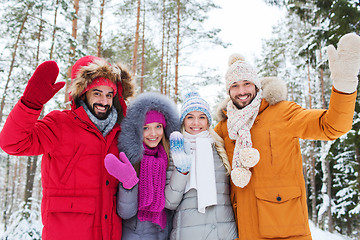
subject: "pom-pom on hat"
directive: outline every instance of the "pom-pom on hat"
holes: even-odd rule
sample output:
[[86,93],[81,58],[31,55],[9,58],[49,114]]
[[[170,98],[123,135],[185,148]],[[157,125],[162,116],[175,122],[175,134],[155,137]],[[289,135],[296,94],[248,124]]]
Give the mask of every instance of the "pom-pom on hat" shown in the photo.
[[185,95],[185,99],[183,104],[181,108],[181,113],[180,120],[181,124],[185,118],[187,114],[193,111],[198,111],[202,112],[206,115],[208,119],[209,125],[211,125],[212,121],[212,117],[211,117],[209,104],[202,98],[200,96],[198,92],[190,92]]
[[144,125],[155,122],[161,123],[165,129],[166,126],[166,122],[165,118],[163,114],[155,110],[151,110],[146,113],[146,115]]
[[254,68],[247,62],[246,62],[244,57],[242,55],[235,53],[230,56],[228,62],[229,67],[226,73],[225,77],[226,87],[226,91],[228,92],[231,85],[236,82],[246,80],[252,82],[259,90],[261,87],[261,83]]

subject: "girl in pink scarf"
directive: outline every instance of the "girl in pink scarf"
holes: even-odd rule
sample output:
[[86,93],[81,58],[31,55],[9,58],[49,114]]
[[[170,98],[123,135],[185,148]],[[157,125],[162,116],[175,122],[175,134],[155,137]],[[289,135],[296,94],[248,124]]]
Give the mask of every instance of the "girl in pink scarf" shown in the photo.
[[107,155],[105,159],[105,167],[110,174],[120,181],[117,197],[117,213],[123,218],[123,230],[122,239],[167,239],[171,224],[172,218],[172,212],[165,208],[165,196],[164,192],[167,179],[167,174],[169,158],[169,136],[171,132],[178,129],[178,117],[175,105],[168,99],[160,94],[150,93],[145,93],[140,95],[130,104],[127,115],[124,119],[121,125],[122,131],[119,137],[119,147],[120,153],[119,158],[113,155]]

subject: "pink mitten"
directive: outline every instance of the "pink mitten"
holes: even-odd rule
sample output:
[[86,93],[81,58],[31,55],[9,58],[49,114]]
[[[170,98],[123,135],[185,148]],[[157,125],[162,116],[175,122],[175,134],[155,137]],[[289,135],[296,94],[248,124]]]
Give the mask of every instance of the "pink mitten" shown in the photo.
[[22,97],[21,100],[27,107],[37,110],[40,110],[46,102],[48,102],[65,84],[65,82],[61,82],[55,83],[59,72],[59,69],[55,61],[46,61],[39,65],[32,76],[29,80]]
[[119,160],[115,155],[111,154],[107,154],[104,161],[105,165],[105,167],[109,173],[111,175],[118,179],[122,184],[124,188],[129,189],[133,188],[138,182],[139,180],[138,178],[135,170],[126,156],[124,152],[120,152],[119,156]]

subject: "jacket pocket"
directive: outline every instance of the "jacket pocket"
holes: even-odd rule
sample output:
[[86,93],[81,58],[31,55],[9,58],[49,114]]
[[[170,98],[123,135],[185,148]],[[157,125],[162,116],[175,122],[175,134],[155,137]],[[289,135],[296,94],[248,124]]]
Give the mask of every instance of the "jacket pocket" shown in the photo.
[[255,192],[258,210],[259,230],[261,236],[267,238],[283,238],[302,235],[305,234],[305,222],[306,222],[301,201],[301,192],[299,187],[283,187],[279,188],[256,189]]
[[50,239],[57,239],[61,240],[66,239],[85,239],[90,240],[94,239],[94,223],[96,204],[96,199],[91,197],[50,197],[49,202],[47,223],[46,230],[47,231],[46,236]]

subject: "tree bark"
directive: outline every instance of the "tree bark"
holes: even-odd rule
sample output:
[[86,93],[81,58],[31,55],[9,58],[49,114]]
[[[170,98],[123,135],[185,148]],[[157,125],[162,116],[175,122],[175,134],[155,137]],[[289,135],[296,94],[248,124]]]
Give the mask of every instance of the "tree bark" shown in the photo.
[[50,52],[49,57],[51,59],[53,59],[53,51],[55,43],[56,30],[57,26],[57,17],[59,5],[59,0],[56,0],[56,1],[55,5],[56,4],[54,16],[53,30],[52,37]]
[[142,35],[142,48],[141,65],[141,75],[140,92],[143,93],[144,91],[144,84],[145,66],[145,15],[146,10],[145,5],[145,0],[144,0],[143,7],[144,5],[143,21],[143,25],[142,23],[143,28]]
[[[327,207],[327,212],[326,210],[328,221],[328,230],[329,232],[333,232],[334,230],[332,214],[331,209],[332,195],[332,178],[331,174],[330,163],[326,158],[326,157],[321,158],[323,173],[323,183],[326,187],[326,192],[324,191],[323,195],[326,194],[328,198],[329,204]],[[326,109],[327,103],[326,105],[325,96],[325,90],[324,75],[324,71],[323,66],[320,66],[320,77],[321,93],[321,97],[322,109]],[[321,150],[324,151],[328,152],[332,143],[332,142],[325,143],[323,140],[321,143]],[[323,51],[319,50],[319,62],[322,62],[322,52]],[[321,49],[321,45],[320,44],[319,49]]]
[[165,33],[166,25],[166,9],[165,0],[163,0],[163,9],[162,14],[163,12],[162,25],[162,45],[160,63],[160,93],[163,94],[164,94],[164,57],[165,51],[164,53],[165,47],[165,39],[166,31]]
[[83,49],[87,50],[88,48],[89,37],[90,29],[89,30],[90,26],[92,13],[93,0],[87,0],[86,18],[85,19],[84,30],[82,40]]
[[[37,166],[38,156],[29,156],[28,158],[26,172],[26,177],[25,188],[24,199],[25,205],[24,203],[24,208],[31,209],[32,203],[32,197],[34,182],[36,171]],[[41,37],[43,29],[43,25],[42,14],[43,6],[42,4],[40,11],[41,11],[40,16],[40,21],[38,34],[37,45],[36,64],[37,66],[39,63],[39,58],[41,41]],[[25,210],[23,216],[27,219],[29,217],[28,213]],[[41,119],[42,119],[44,115],[44,107],[41,113],[40,118]]]
[[135,36],[134,48],[133,53],[132,68],[132,72],[136,77],[137,58],[137,54],[139,41],[139,29],[140,23],[141,5],[141,0],[138,0],[137,15],[136,29]]
[[164,85],[164,94],[170,96],[170,89],[169,68],[171,66],[170,49],[170,41],[171,23],[171,18],[169,18],[167,24],[167,39],[166,48],[167,46],[166,53],[166,64],[165,68]]
[[104,10],[105,0],[103,0],[101,4],[100,15],[100,22],[99,33],[97,45],[97,56],[100,57],[101,57],[102,53],[101,55],[102,49],[101,50],[102,46],[102,33],[104,14]]
[[[75,51],[76,47],[73,41],[72,43],[70,43],[69,65],[69,66],[67,74],[68,78],[66,80],[65,93],[65,104],[68,103],[69,100],[69,95],[66,93],[68,93],[71,82],[71,72],[72,64],[74,63],[75,59]],[[74,5],[75,15],[73,16],[72,23],[72,38],[75,40],[77,37],[77,17],[79,9],[79,0],[74,0]],[[70,105],[68,104],[66,105],[66,109],[70,109]]]
[[[29,156],[27,161],[26,174],[25,190],[24,195],[24,200],[25,204],[24,205],[24,211],[25,209],[25,208],[30,209],[31,209],[32,203],[32,197],[34,182],[35,174],[37,166],[38,156]],[[26,210],[23,215],[26,219],[29,217],[29,216]]]
[[29,11],[32,7],[34,4],[32,3],[30,4],[29,4],[26,12],[24,15],[24,17],[17,36],[13,49],[12,57],[9,71],[6,83],[4,89],[3,96],[0,105],[0,124],[2,123],[3,113],[5,105],[5,100],[7,96],[7,92],[9,83],[11,79],[12,72],[14,67],[16,56],[17,51],[21,35],[24,29],[25,24],[28,18],[29,12]]
[[5,187],[4,192],[4,201],[3,212],[3,216],[4,230],[6,233],[8,220],[9,212],[9,205],[8,207],[9,202],[8,195],[9,197],[8,191],[9,193],[9,187],[10,169],[10,155],[7,155],[6,158],[6,171],[4,187]]
[[[314,148],[315,150],[315,145],[313,141],[311,141],[310,144],[309,158],[310,162],[310,181],[312,201],[311,200],[312,212],[312,220],[316,226],[317,224],[318,226],[317,220],[316,201],[316,175],[315,168],[316,160],[313,154]],[[307,71],[308,83],[308,95],[309,99],[308,101],[309,109],[312,109],[311,81],[310,72],[310,63],[308,63],[307,67],[308,73]]]
[[312,220],[317,227],[318,224],[317,216],[316,203],[316,173],[315,168],[316,160],[314,156],[312,151],[315,147],[315,145],[313,141],[311,141],[310,158],[310,164],[311,162],[310,169],[310,178],[311,194],[312,198],[311,202],[312,210]]
[[180,11],[181,7],[180,4],[180,0],[177,0],[177,28],[176,47],[176,53],[175,72],[175,79],[174,96],[174,100],[176,104],[178,100],[178,80],[179,62],[179,54],[180,36],[180,20],[181,20],[180,15]]

